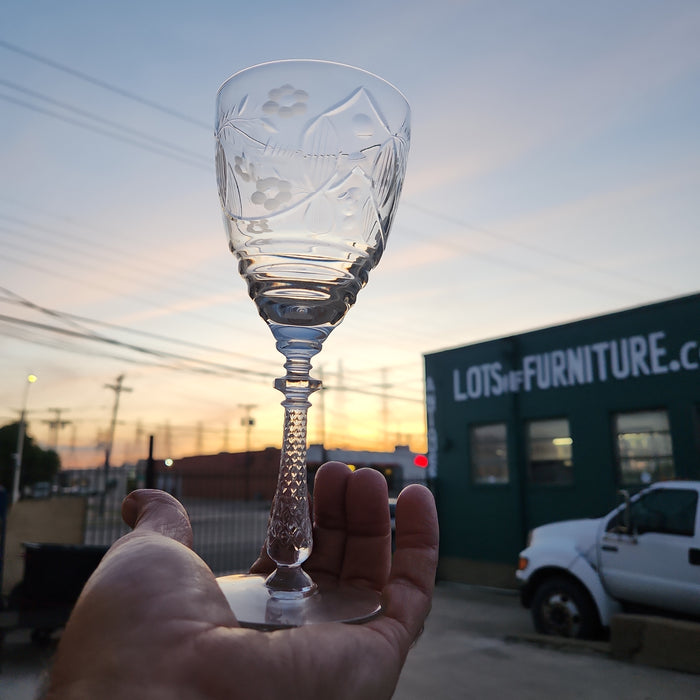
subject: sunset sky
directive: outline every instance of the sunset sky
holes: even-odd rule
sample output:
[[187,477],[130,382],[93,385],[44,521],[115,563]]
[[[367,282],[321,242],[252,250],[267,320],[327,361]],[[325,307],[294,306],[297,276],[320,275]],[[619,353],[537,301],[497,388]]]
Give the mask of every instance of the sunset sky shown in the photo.
[[[246,448],[245,416],[256,420],[248,435],[253,449],[280,444],[283,396],[271,387],[283,364],[228,251],[216,192],[213,131],[215,92],[229,75],[252,64],[282,58],[319,58],[357,65],[389,80],[405,94],[412,107],[412,142],[404,191],[385,256],[343,324],[333,332],[314,364],[328,390],[312,397],[309,441],[356,449],[426,448],[422,354],[696,292],[700,286],[700,4],[695,0],[596,0],[584,3],[537,0],[290,2],[148,1],[4,0],[0,12],[0,426],[18,419],[30,371],[39,377],[26,393],[30,433],[46,448],[57,438],[64,466],[99,466],[114,404],[116,377],[124,375],[112,465],[144,457],[152,433],[159,458]],[[58,417],[67,424],[55,435],[47,422]]]

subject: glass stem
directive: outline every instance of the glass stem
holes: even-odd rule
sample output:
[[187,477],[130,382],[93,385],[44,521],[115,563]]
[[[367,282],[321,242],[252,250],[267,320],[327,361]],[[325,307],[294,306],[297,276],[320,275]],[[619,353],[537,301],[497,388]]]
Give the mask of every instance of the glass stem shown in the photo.
[[313,543],[312,523],[309,508],[306,459],[307,447],[307,413],[310,406],[309,394],[321,388],[321,382],[310,377],[311,357],[319,351],[327,333],[320,330],[320,337],[291,338],[286,337],[289,327],[282,327],[287,333],[273,327],[278,349],[286,356],[286,375],[275,381],[275,387],[285,395],[282,404],[285,410],[283,443],[278,481],[269,521],[266,546],[268,554],[277,565],[277,569],[267,580],[268,588],[279,597],[293,598],[306,596],[314,591],[315,585],[308,575],[302,570],[301,565],[311,554]]

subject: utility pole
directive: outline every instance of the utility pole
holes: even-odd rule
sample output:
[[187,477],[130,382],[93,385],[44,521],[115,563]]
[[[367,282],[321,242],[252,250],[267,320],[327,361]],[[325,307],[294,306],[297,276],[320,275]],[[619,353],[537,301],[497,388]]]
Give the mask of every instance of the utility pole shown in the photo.
[[250,446],[251,432],[252,428],[255,424],[255,420],[251,415],[251,411],[257,407],[257,405],[249,404],[239,404],[239,407],[245,411],[245,415],[241,420],[241,424],[245,429],[245,451],[250,453]]
[[71,424],[71,421],[67,420],[61,420],[61,413],[70,409],[62,408],[49,408],[48,411],[54,414],[54,419],[46,419],[41,421],[49,426],[50,444],[54,452],[58,452],[58,444],[59,430]]
[[145,488],[152,489],[156,487],[155,474],[154,445],[154,435],[149,435],[149,446],[145,477]]
[[112,389],[115,393],[115,398],[107,444],[105,450],[104,475],[104,488],[102,492],[101,503],[101,512],[104,512],[105,498],[108,485],[108,476],[110,465],[110,460],[115,434],[120,397],[122,392],[132,392],[131,388],[123,386],[124,374],[118,376],[115,384],[105,384],[104,388]]
[[241,420],[241,424],[245,429],[245,500],[250,501],[250,482],[251,460],[251,433],[252,429],[255,424],[255,421],[250,412],[258,406],[251,404],[239,404],[239,408],[241,408],[245,411],[245,415]]
[[17,448],[15,454],[15,465],[13,478],[12,503],[18,502],[20,494],[20,486],[22,463],[24,441],[26,429],[26,422],[27,404],[29,388],[37,379],[36,375],[29,374],[26,379],[27,383],[25,387],[18,431],[18,437]]
[[132,454],[141,454],[142,445],[144,434],[145,434],[143,424],[141,419],[139,419],[136,424],[134,442]]

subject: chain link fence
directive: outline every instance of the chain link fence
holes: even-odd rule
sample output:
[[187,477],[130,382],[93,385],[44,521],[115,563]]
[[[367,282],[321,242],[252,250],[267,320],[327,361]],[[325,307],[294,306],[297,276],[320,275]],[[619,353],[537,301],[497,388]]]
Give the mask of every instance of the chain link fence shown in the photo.
[[[186,508],[192,525],[194,542],[193,549],[209,566],[216,575],[246,572],[258,556],[265,539],[270,502],[262,499],[247,500],[233,498],[225,494],[241,492],[241,489],[231,489],[231,480],[245,477],[196,474],[196,476],[180,475],[156,486],[173,494]],[[109,545],[130,530],[121,519],[121,504],[129,489],[121,479],[108,484],[106,493],[90,493],[87,497],[87,511],[84,543],[92,545]]]

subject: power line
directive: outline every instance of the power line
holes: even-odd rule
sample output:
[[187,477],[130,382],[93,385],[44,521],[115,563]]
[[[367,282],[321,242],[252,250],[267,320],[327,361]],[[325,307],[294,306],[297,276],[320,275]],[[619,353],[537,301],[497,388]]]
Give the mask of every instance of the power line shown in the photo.
[[[119,249],[108,245],[101,246],[97,249],[90,248],[92,241],[77,235],[46,227],[23,224],[21,219],[0,214],[0,219],[7,219],[28,226],[29,231],[17,230],[0,225],[0,235],[21,239],[20,242],[11,242],[6,244],[21,252],[29,253],[34,256],[49,257],[54,263],[60,261],[70,267],[82,267],[80,257],[99,263],[105,262],[113,266],[119,256],[125,264],[110,273],[110,277],[118,277],[130,282],[136,282],[141,286],[147,287],[159,293],[164,293],[163,287],[152,281],[153,273],[159,263],[155,260],[151,261],[142,258],[134,261],[130,255]],[[168,275],[168,282],[175,282],[189,293],[190,298],[194,287],[209,293],[222,293],[221,286],[212,284],[211,276],[205,279],[209,284],[205,284],[199,281],[205,277],[188,272],[187,282],[179,275]],[[38,242],[47,242],[47,238],[42,232],[48,233],[50,245],[33,246],[25,239],[31,239]],[[65,253],[64,257],[57,254],[56,249],[63,249]],[[72,242],[65,238],[77,241]]]
[[[178,354],[123,342],[112,338],[68,329],[0,314],[0,322],[12,323],[66,336],[98,342],[106,343],[112,346],[121,347],[142,354],[164,359],[178,360],[187,363],[183,366],[170,368],[210,374],[237,375],[241,378],[255,377],[269,379],[277,378],[275,374],[262,372],[233,366]],[[343,386],[341,390],[366,395],[384,397],[384,393],[368,391],[364,389],[352,388]],[[422,403],[422,399],[403,396],[389,396],[388,398],[401,401],[416,402]],[[326,389],[338,389],[342,387],[327,386]]]
[[11,51],[70,75],[131,100],[181,120],[205,129],[212,132],[212,126],[179,111],[165,106],[148,98],[136,94],[123,88],[68,66],[30,51],[4,40],[0,38],[0,46]]
[[[173,359],[196,364],[201,366],[198,371],[209,371],[218,370],[234,374],[253,375],[269,379],[275,377],[270,373],[260,372],[246,368],[241,368],[196,358],[189,357],[167,351],[159,350],[124,342],[116,339],[88,332],[82,332],[9,316],[0,313],[0,321],[22,325],[42,330],[82,339],[105,343],[114,346],[125,348],[135,352],[153,356],[163,359]],[[187,368],[197,370],[196,366]]]
[[125,133],[142,139],[147,143],[154,143],[171,150],[187,158],[199,160],[207,167],[211,167],[211,159],[197,152],[186,149],[158,137],[124,125],[103,116],[98,115],[47,95],[10,81],[0,78],[0,84],[31,97],[38,99],[68,111],[110,127]]
[[[184,114],[95,77],[0,39],[0,46],[34,60],[45,64],[115,93],[193,124],[209,129],[209,126]],[[619,273],[531,244],[523,242],[484,228],[471,225],[463,220],[409,201],[405,204],[434,218],[435,217],[490,237],[565,263],[579,266],[585,269],[620,279]],[[7,81],[0,82],[13,88],[49,101],[95,119],[104,120],[55,100]],[[8,99],[28,108],[47,113],[114,138],[124,138],[89,125],[82,124],[31,105],[0,95],[0,98]],[[500,259],[478,251],[468,251],[473,255],[489,260],[493,263],[508,267],[514,267],[522,271],[532,272],[532,270],[520,265],[509,264]],[[131,143],[163,155],[174,156],[174,154],[154,149],[147,144],[134,142],[129,139],[125,139]],[[627,281],[643,284],[648,288],[649,282],[625,274]],[[159,140],[134,130],[129,130],[150,141]],[[183,150],[171,144],[162,143],[168,148]],[[569,286],[573,283],[570,277],[562,280]],[[671,291],[669,287],[661,287],[657,284],[659,290]],[[586,288],[591,289],[590,282],[586,281]],[[185,159],[186,164],[195,164]]]
[[[57,320],[78,321],[82,323],[101,325],[134,334],[144,336],[163,341],[221,354],[234,355],[248,361],[259,361],[259,358],[205,345],[126,327],[47,308],[34,303],[7,288],[0,286],[0,291],[11,298],[0,300],[23,305],[34,310],[44,313]],[[338,386],[333,388],[340,391],[347,391],[374,396],[385,396],[384,393],[370,391],[373,386],[386,389],[384,385],[371,385],[364,384],[360,387],[348,387],[342,377]],[[113,345],[118,342],[87,329],[77,323],[72,323],[78,330],[78,337],[86,336],[94,340],[102,340]],[[387,398],[397,398],[401,400],[414,400],[404,396],[394,397],[390,396]],[[261,375],[268,377],[277,376],[270,373]],[[137,346],[125,344],[127,348],[132,349]],[[361,375],[366,376],[368,370],[362,370]],[[273,366],[271,362],[264,363]]]
[[[447,221],[479,232],[485,235],[491,235],[496,238],[506,241],[512,245],[519,245],[523,247],[539,254],[559,259],[568,263],[582,266],[586,269],[609,274],[615,274],[616,279],[620,276],[606,270],[569,258],[538,247],[520,243],[507,237],[492,233],[483,229],[479,229],[472,227],[460,220],[437,212],[433,212],[421,206],[408,202],[408,205],[433,216],[440,217]],[[503,267],[509,267],[530,274],[536,272],[533,268],[510,262],[484,252],[465,249],[465,247],[454,242],[450,242],[449,244],[461,251],[473,256],[488,260],[493,264]],[[577,285],[590,291],[592,287],[589,280],[583,281],[579,281],[563,275],[558,275],[551,271],[548,273],[549,279],[558,279],[569,288],[572,284]],[[173,153],[165,153],[159,149],[154,149],[148,145],[139,143],[127,138],[126,140],[134,145],[141,146],[160,154],[173,157]],[[123,140],[124,138],[106,131],[99,129],[96,130],[100,133]],[[94,128],[69,119],[70,123],[76,123],[87,128]],[[45,110],[38,110],[50,114],[55,114]],[[209,166],[204,166],[202,161],[201,165],[209,170]],[[182,160],[182,158],[176,156],[176,159]],[[184,159],[188,164],[192,163]],[[56,115],[60,118],[65,118],[58,115]],[[634,280],[636,283],[640,280]],[[0,98],[4,97],[0,94]]]
[[[261,362],[260,358],[190,341],[157,334],[152,332],[139,330],[125,326],[47,308],[34,303],[13,292],[5,287],[0,286],[0,292],[4,293],[10,297],[5,299],[0,298],[1,301],[22,305],[55,318],[68,321],[72,320],[91,325],[96,325],[179,345],[239,358],[255,362]],[[264,363],[272,366],[272,362],[265,361]],[[82,326],[76,326],[82,330]]]
[[[12,263],[38,271],[45,275],[49,275],[75,282],[75,275],[60,273],[54,269],[28,262],[3,253],[3,260]],[[188,316],[201,320],[214,325],[226,328],[232,328],[231,324],[221,321],[187,310],[180,310],[179,313]],[[131,299],[142,304],[146,303],[150,306],[161,308],[156,304],[132,294],[120,293],[121,297],[127,299]],[[95,289],[99,289],[113,293],[116,291],[110,287],[92,282],[89,286]]]
[[212,171],[212,165],[206,165],[202,162],[153,146],[146,142],[139,141],[124,135],[107,130],[86,122],[81,121],[59,113],[18,99],[5,94],[0,94],[0,98],[6,101],[36,112],[61,120],[70,124],[131,145],[178,161],[191,166]]
[[[40,272],[44,276],[54,277],[76,283],[76,275],[60,271],[54,267],[49,267],[14,256],[8,254],[7,250],[10,246],[21,251],[23,247],[15,243],[6,245],[2,257],[2,261]],[[88,282],[80,281],[83,287],[89,289],[95,289],[118,294],[123,299],[129,299],[156,309],[162,309],[162,304],[135,294],[124,292],[122,286],[118,291],[107,284],[93,281]],[[228,329],[236,328],[237,334],[243,332],[248,335],[259,335],[246,327],[242,330],[240,326],[234,326],[230,323],[187,309],[178,309],[179,314],[220,327]],[[55,253],[51,255],[40,250],[33,253],[34,257],[37,255],[50,258],[53,263],[57,263],[57,257]],[[139,284],[148,286],[167,295],[168,293],[145,281],[143,277],[138,277]],[[249,316],[248,312],[244,312],[237,305],[231,305],[231,313],[244,313]],[[395,341],[403,326],[390,330]],[[407,334],[405,335],[406,343],[415,343],[414,337]],[[387,326],[383,323],[382,331],[387,332]],[[378,318],[377,322],[382,324],[382,318]]]
[[[9,81],[1,80],[2,84],[35,98],[47,101],[62,108],[136,136],[138,140],[53,112],[4,95],[0,97],[25,107],[69,122],[83,128],[89,129],[108,137],[117,139],[188,164],[210,169],[204,158],[142,132],[127,128],[36,91],[30,90]],[[565,263],[582,267],[586,270],[612,276],[648,286],[648,281],[636,279],[628,275],[624,276],[589,263],[482,228],[472,226],[461,219],[416,204],[410,201],[405,204],[428,215],[507,243]],[[164,112],[182,118],[189,122],[194,120],[160,104],[124,90],[107,82],[63,65],[0,39],[0,46],[73,75],[123,96]],[[537,271],[531,267],[509,261],[484,252],[471,250],[459,243],[449,242],[460,251],[502,267],[510,267],[533,275]],[[568,287],[577,285],[589,291],[595,288],[588,280],[578,280],[550,271],[547,276],[551,279],[557,279]],[[159,143],[167,150],[152,146]],[[199,121],[198,126],[205,126]]]
[[[142,367],[165,369],[172,371],[186,371],[213,376],[231,377],[228,372],[202,369],[160,360],[147,361],[143,356],[136,358],[114,352],[101,351],[97,349],[87,349],[69,341],[62,343],[56,338],[33,336],[27,333],[20,333],[18,328],[13,328],[10,323],[4,332],[6,337],[13,337],[21,341],[66,352],[72,352],[84,357],[97,357],[110,359]],[[242,374],[237,378],[242,381],[257,381],[252,377],[247,377]],[[0,323],[4,322],[0,318]]]
[[[140,286],[148,286],[160,292],[160,288],[150,281],[151,268],[148,261],[142,261],[146,264],[139,265],[139,261],[132,261],[122,250],[108,244],[101,245],[98,252],[93,252],[88,248],[93,245],[94,236],[86,237],[70,232],[29,222],[25,219],[0,213],[0,219],[5,219],[15,224],[46,233],[51,236],[51,244],[53,248],[57,246],[65,247],[70,244],[62,243],[62,239],[67,238],[74,239],[79,242],[79,248],[76,255],[85,256],[97,260],[107,258],[113,263],[114,256],[118,255],[128,261],[128,265],[124,269],[132,273],[141,269],[144,273],[140,275],[124,275],[123,270],[111,273],[130,279],[137,279]],[[393,328],[392,335],[395,339],[402,334],[403,326]],[[11,235],[22,235],[26,237],[26,233],[4,228]],[[62,261],[67,264],[73,264],[73,252],[70,252],[71,258]],[[187,281],[187,289],[191,294],[193,284]],[[382,326],[386,329],[385,316],[381,315]],[[412,336],[404,335],[407,342],[413,342]],[[57,257],[55,251],[51,256],[52,261],[56,262]],[[46,271],[53,275],[61,275],[54,270]],[[178,283],[183,284],[179,275],[175,278]],[[192,312],[187,313],[197,318],[201,316]],[[144,301],[132,295],[127,295],[139,301]],[[39,255],[43,256],[47,254],[40,250]],[[102,255],[103,248],[109,255]],[[196,285],[204,290],[205,285]],[[31,263],[21,263],[32,267]],[[157,265],[157,261],[153,261],[152,265]],[[15,248],[22,245],[14,244]],[[3,230],[0,226],[0,235]],[[213,285],[207,288],[214,289]],[[43,240],[40,235],[38,240]],[[220,287],[215,287],[218,292]]]
[[[11,241],[5,245],[4,260],[28,267],[53,276],[76,281],[78,274],[63,274],[54,267],[47,268],[7,255],[8,248],[13,248],[21,252],[30,253],[34,258],[38,256],[48,258],[54,263],[61,262],[71,268],[80,262],[79,255],[98,262],[105,260],[113,264],[118,256],[126,263],[117,270],[112,270],[108,279],[119,277],[129,282],[136,282],[138,286],[147,287],[160,294],[166,294],[170,303],[172,295],[152,280],[152,272],[161,265],[161,261],[144,259],[133,261],[132,257],[120,249],[107,243],[101,245],[97,251],[91,249],[95,237],[86,237],[53,228],[30,223],[23,219],[0,213],[0,218],[38,231],[40,233],[20,231],[0,225],[0,235],[7,235],[44,241],[43,231],[50,236],[50,246],[31,246]],[[211,276],[207,277],[189,271],[186,279],[181,275],[169,275],[168,280],[187,290],[190,299],[194,288],[221,295],[223,286],[213,284]],[[154,302],[137,295],[124,293],[125,284],[118,287],[120,296],[161,309],[163,302]],[[179,312],[188,316],[228,328],[228,324],[191,310],[186,309]],[[90,282],[91,287],[111,292],[118,291],[109,285]],[[67,251],[67,256],[62,257],[54,251],[56,247],[63,248]],[[236,305],[231,305],[231,312],[243,313]],[[67,238],[76,240],[75,244],[62,240]],[[88,268],[95,268],[92,264]],[[130,284],[129,288],[136,285]]]
[[[111,277],[117,275],[127,279],[136,279],[141,286],[147,286],[157,291],[162,289],[150,280],[152,265],[157,266],[159,261],[138,260],[134,261],[120,249],[107,243],[101,244],[97,252],[90,249],[94,244],[94,234],[88,237],[30,222],[23,218],[0,213],[0,218],[20,226],[30,228],[30,233],[0,226],[0,236],[3,231],[12,236],[34,237],[38,240],[46,240],[41,234],[33,231],[44,232],[50,236],[52,249],[63,246],[69,253],[70,257],[61,259],[65,264],[73,266],[74,262],[73,258],[77,256],[87,257],[93,260],[107,259],[112,263],[117,255],[129,263],[117,272],[112,272]],[[11,258],[6,254],[5,259],[40,271],[45,274],[75,280],[73,275],[63,275],[53,268],[47,269],[28,262]],[[53,251],[50,256],[41,249],[32,248],[31,251],[34,256],[50,257],[53,263],[57,262],[57,254]],[[221,291],[219,286],[196,284],[201,289]],[[404,326],[397,326],[392,329],[392,336],[396,339],[403,330]],[[188,310],[188,315],[210,321],[211,319]],[[30,249],[16,243],[11,246],[30,253]],[[66,238],[78,241],[75,247],[64,241]],[[185,285],[180,275],[173,276],[178,284]],[[143,299],[134,295],[123,295],[143,303]],[[382,327],[386,330],[386,318],[380,314]],[[190,295],[193,285],[190,281],[185,284]],[[123,274],[125,269],[132,273],[142,270],[143,274]],[[413,337],[405,334],[406,342],[413,342]],[[111,289],[103,285],[97,285],[91,284],[105,290]],[[197,280],[204,279],[204,275],[193,275]],[[236,312],[238,307],[231,307]],[[209,276],[206,281],[212,281]]]
[[[581,267],[587,270],[642,285],[648,289],[651,280],[638,278],[627,274],[622,275],[618,272],[607,269],[573,257],[514,238],[487,228],[475,226],[457,217],[415,203],[410,201],[402,203],[433,218],[437,218],[446,222],[488,237],[560,262]],[[668,292],[673,290],[668,287],[657,285],[658,290]],[[493,257],[473,250],[472,254],[489,258]]]
[[[470,250],[467,246],[455,241],[450,241],[443,244],[451,246],[463,253],[465,253],[473,257],[485,259],[493,264],[503,267],[515,269],[530,274],[536,274],[536,269],[517,263],[511,262],[490,254],[479,251]],[[595,290],[600,292],[604,290],[598,285],[593,286],[589,280],[578,280],[569,276],[558,274],[550,270],[547,274],[550,279],[559,281],[563,284],[568,287],[576,285],[589,291]],[[14,259],[9,256],[5,255],[6,260],[17,263],[26,267],[39,270],[44,274],[61,277],[75,281],[74,276],[68,275],[63,275],[54,269],[49,269],[21,260]],[[221,325],[228,325],[191,311],[183,311],[188,315]],[[23,220],[0,214],[0,217],[4,218],[27,225]],[[402,327],[391,331],[395,341],[398,335],[401,335]],[[124,295],[143,303],[143,299],[134,295]],[[83,241],[89,245],[91,241],[86,240],[85,238],[77,237],[71,234],[66,234]],[[44,227],[37,227],[50,233],[55,236],[56,232]],[[153,287],[154,285],[144,282],[144,277],[139,277],[140,283]],[[386,332],[386,327],[383,314],[378,316],[381,316],[383,328]],[[103,285],[96,285],[92,283],[93,286],[112,291]],[[406,336],[407,342],[414,342],[413,336]],[[123,255],[122,251],[112,247],[111,249],[116,251]],[[547,251],[541,250],[540,254],[545,255]],[[55,254],[50,257],[55,261]],[[470,227],[465,222],[464,227]],[[585,267],[585,263],[578,263],[581,265]],[[372,310],[363,312],[366,314]],[[453,220],[454,224],[458,220]],[[517,245],[517,241],[512,243]]]
[[[55,266],[49,267],[8,255],[6,246],[3,258],[6,261],[38,271],[45,275],[56,277],[75,283],[77,275],[63,273],[57,270]],[[220,321],[190,310],[180,310],[179,313],[219,326],[230,328],[230,324]],[[161,304],[155,303],[138,295],[125,293],[122,285],[118,291],[122,297],[134,300],[141,304],[147,304],[161,309]],[[55,253],[50,255],[42,248],[37,251],[32,249],[33,256],[49,257],[54,264],[58,260]],[[89,287],[111,292],[116,291],[108,285],[91,281]],[[148,286],[160,290],[148,281],[148,274],[137,276],[139,284]],[[57,230],[41,226],[39,228],[51,234],[54,239],[64,235],[64,233]],[[89,245],[91,240],[72,234],[65,234]],[[22,219],[15,217],[0,214],[0,218],[5,218],[11,221],[23,223]],[[106,249],[114,251],[124,257],[126,256],[119,249],[106,245]],[[395,340],[400,329],[391,332]],[[232,306],[232,310],[242,312],[237,306]],[[73,260],[63,260],[67,264],[73,264]],[[387,329],[382,315],[383,330]],[[126,269],[132,269],[131,261]],[[15,243],[12,247],[23,248]],[[142,268],[146,274],[148,268]],[[409,342],[413,343],[412,335]],[[190,284],[187,289],[192,289]]]

